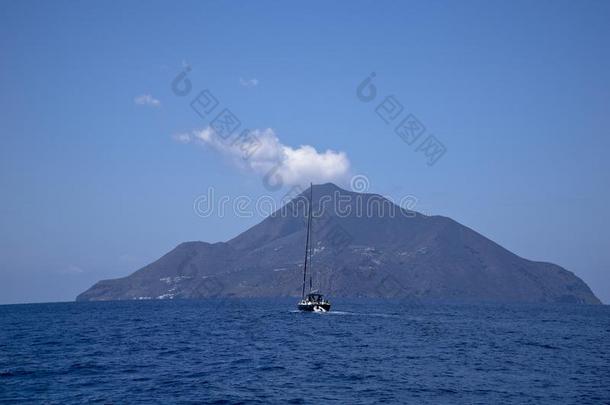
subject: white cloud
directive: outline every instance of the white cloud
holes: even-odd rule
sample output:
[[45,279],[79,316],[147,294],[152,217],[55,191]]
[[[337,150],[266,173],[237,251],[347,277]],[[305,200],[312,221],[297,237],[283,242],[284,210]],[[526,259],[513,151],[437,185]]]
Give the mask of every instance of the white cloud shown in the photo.
[[193,139],[192,135],[187,133],[178,133],[180,134],[176,134],[172,135],[172,138],[176,141],[180,143],[190,143]]
[[134,98],[134,103],[138,105],[145,105],[155,107],[159,107],[161,103],[158,99],[155,99],[152,95],[148,94],[144,94],[138,96]]
[[251,130],[251,137],[257,141],[236,141],[235,136],[225,140],[216,134],[212,128],[208,127],[201,130],[195,130],[188,134],[184,133],[173,135],[174,140],[183,143],[195,141],[229,158],[233,164],[248,171],[264,176],[270,172],[273,176],[272,180],[275,184],[275,176],[280,175],[284,185],[308,185],[310,181],[316,183],[333,182],[342,183],[348,179],[350,171],[350,161],[345,153],[328,150],[319,153],[312,145],[302,145],[296,148],[282,144],[272,128]]
[[241,86],[250,88],[252,87],[256,87],[259,83],[258,79],[255,78],[249,79],[240,78],[240,84]]

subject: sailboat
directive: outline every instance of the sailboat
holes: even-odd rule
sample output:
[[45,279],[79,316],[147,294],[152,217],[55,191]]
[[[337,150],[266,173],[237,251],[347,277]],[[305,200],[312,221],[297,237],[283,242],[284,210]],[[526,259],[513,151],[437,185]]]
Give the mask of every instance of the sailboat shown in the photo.
[[[320,294],[318,290],[312,290],[311,265],[311,259],[312,253],[310,245],[312,222],[313,189],[313,184],[310,184],[310,197],[308,206],[307,229],[306,239],[305,254],[303,273],[302,296],[297,305],[298,310],[310,312],[329,312],[331,305],[329,301],[324,299],[322,294]],[[308,265],[309,264],[310,269],[309,291],[306,295],[305,293]]]

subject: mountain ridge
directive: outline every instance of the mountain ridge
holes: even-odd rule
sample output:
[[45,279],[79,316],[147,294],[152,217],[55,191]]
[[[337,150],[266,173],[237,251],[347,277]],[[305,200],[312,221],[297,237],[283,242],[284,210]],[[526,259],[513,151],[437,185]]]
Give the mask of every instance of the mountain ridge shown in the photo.
[[[428,216],[401,208],[377,194],[360,193],[344,190],[331,183],[314,186],[313,212],[313,276],[321,290],[331,296],[429,299],[507,302],[560,302],[597,304],[601,303],[585,283],[570,271],[551,263],[530,261],[515,254],[470,228],[444,216]],[[303,191],[265,219],[226,242],[207,243],[198,241],[184,242],[154,262],[123,278],[100,281],[77,297],[77,301],[137,299],[200,298],[224,296],[249,297],[300,296],[302,281],[302,264],[304,253],[306,200],[309,189]]]

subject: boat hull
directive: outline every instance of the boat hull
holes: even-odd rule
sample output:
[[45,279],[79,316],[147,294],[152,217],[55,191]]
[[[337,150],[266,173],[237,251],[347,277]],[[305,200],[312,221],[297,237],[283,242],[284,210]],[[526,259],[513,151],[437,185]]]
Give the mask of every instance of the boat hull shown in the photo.
[[[306,312],[326,312],[330,311],[331,304],[327,303],[323,303],[319,304],[313,303],[308,303],[304,304],[300,303],[297,306],[298,310]],[[324,311],[320,311],[321,308]]]

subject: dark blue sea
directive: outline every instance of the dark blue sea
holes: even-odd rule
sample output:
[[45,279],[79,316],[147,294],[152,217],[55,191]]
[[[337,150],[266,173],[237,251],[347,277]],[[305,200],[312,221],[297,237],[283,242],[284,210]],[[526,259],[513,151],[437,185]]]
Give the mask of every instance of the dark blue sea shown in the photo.
[[346,300],[334,302],[333,312],[324,314],[294,312],[294,300],[251,300],[151,301],[40,304],[0,306],[0,402],[5,403],[187,403],[233,404],[238,403],[310,404],[319,403],[362,404],[384,403],[483,404],[504,403],[595,404],[610,403],[610,312],[608,306],[458,305]]

